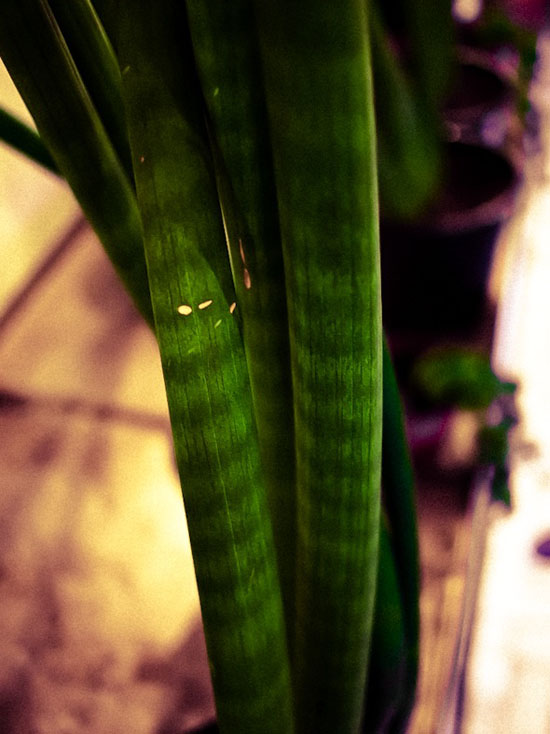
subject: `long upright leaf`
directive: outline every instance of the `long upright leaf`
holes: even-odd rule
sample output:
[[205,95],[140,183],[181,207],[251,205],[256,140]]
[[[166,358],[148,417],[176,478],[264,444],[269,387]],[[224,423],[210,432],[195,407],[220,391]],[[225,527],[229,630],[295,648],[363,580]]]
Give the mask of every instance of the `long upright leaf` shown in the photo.
[[404,731],[414,703],[418,671],[420,614],[419,607],[420,579],[416,514],[415,485],[414,478],[405,430],[403,409],[389,348],[384,343],[383,360],[383,442],[382,461],[383,503],[387,513],[392,548],[395,559],[399,586],[403,601],[403,618],[406,638],[407,670],[404,697],[392,731],[399,732]]
[[379,555],[374,622],[368,674],[365,713],[361,729],[362,734],[396,734],[396,730],[391,727],[400,711],[406,691],[407,664],[406,649],[406,639],[403,616],[402,601],[387,521],[384,512],[381,517]]
[[281,601],[270,522],[262,476],[245,355],[234,306],[234,291],[211,161],[204,129],[200,95],[197,89],[181,3],[166,0],[151,3],[127,2],[121,15],[118,43],[138,198],[144,221],[146,255],[157,331],[196,572],[221,732],[286,734],[293,731],[290,680]]
[[66,179],[112,260],[121,278],[135,298],[137,306],[149,321],[152,317],[142,245],[141,223],[134,193],[92,104],[49,7],[45,0],[4,0],[0,5],[0,55],[32,116],[42,139],[51,153],[59,170]]
[[382,497],[384,509],[381,520],[376,599],[372,646],[370,658],[365,714],[361,731],[365,734],[405,734],[415,699],[418,670],[419,638],[419,561],[413,474],[405,432],[403,410],[388,345],[384,340],[383,355],[383,425],[382,458]]
[[220,0],[206,4],[196,0],[189,0],[187,4],[191,33],[203,91],[210,119],[213,142],[219,153],[218,168],[219,189],[223,207],[243,328],[262,457],[269,499],[288,628],[293,623],[294,611],[295,514],[293,416],[285,284],[276,195],[255,22],[251,0],[236,0],[230,3]]
[[366,12],[362,0],[320,4],[312,0],[268,2],[256,1],[279,202],[289,310],[297,454],[297,623],[295,647],[297,725],[300,732],[356,732],[360,722],[371,626],[377,560],[381,439],[381,340],[375,140]]
[[454,47],[452,9],[452,0],[404,0],[403,9],[405,20],[405,29],[410,47],[411,66],[417,85],[417,92],[436,120],[449,87],[453,69],[453,51]]
[[117,0],[92,0],[93,6],[112,46],[117,56],[118,42],[117,38],[118,32],[118,15],[121,8],[121,3]]
[[427,113],[419,96],[406,75],[391,47],[381,19],[377,5],[373,3],[370,14],[370,32],[372,43],[373,73],[376,108],[378,165],[381,208],[385,217],[410,218],[422,211],[430,202],[436,192],[442,172],[442,147],[439,128],[432,118],[431,111]]
[[113,146],[126,172],[132,181],[131,159],[122,99],[120,70],[111,44],[93,7],[90,0],[48,0],[83,82]]

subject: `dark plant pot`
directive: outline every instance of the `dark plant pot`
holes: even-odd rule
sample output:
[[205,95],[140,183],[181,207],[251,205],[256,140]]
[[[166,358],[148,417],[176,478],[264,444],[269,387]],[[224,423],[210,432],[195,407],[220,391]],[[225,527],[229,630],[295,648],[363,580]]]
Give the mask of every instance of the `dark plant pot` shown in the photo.
[[506,147],[521,127],[516,112],[516,92],[510,80],[498,71],[489,56],[481,56],[465,50],[457,67],[455,77],[443,111],[443,117],[451,140],[500,148]]
[[447,172],[445,184],[436,204],[420,221],[407,225],[385,222],[381,223],[381,248],[383,315],[386,329],[391,337],[405,333],[451,336],[465,334],[473,330],[484,311],[486,300],[486,289],[496,239],[500,226],[511,215],[518,178],[515,167],[499,152],[484,147],[453,143],[447,146]]

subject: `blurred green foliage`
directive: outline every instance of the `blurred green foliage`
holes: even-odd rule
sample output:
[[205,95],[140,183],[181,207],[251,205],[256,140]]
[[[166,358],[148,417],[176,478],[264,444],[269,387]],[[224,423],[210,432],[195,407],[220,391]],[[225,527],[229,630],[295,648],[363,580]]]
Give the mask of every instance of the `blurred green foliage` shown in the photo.
[[500,380],[492,370],[489,358],[485,353],[472,349],[452,346],[433,348],[420,357],[413,368],[412,381],[415,387],[433,404],[472,410],[487,409],[501,394],[512,394],[516,388],[515,384]]

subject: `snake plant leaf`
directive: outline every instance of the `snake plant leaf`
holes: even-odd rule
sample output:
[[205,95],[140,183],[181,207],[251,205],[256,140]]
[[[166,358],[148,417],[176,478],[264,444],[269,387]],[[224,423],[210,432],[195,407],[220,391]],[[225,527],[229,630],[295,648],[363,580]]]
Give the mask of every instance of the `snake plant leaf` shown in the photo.
[[86,91],[62,35],[49,6],[45,0],[6,0],[0,4],[0,55],[34,120],[41,138],[50,152],[58,169],[67,181],[111,259],[117,271],[145,318],[151,321],[152,315],[142,243],[141,222],[134,193]]
[[381,516],[378,568],[375,609],[372,640],[370,653],[365,712],[361,728],[362,734],[397,734],[397,730],[392,725],[406,695],[407,677],[407,646],[403,615],[402,600],[387,520],[383,512]]
[[289,734],[293,729],[290,677],[277,567],[254,419],[251,392],[228,255],[203,114],[202,99],[197,83],[182,3],[167,0],[146,3],[135,1],[125,3],[117,38],[138,199],[144,223],[146,257],[157,332],[198,585],[220,730],[224,732]]
[[377,201],[374,122],[366,11],[363,2],[319,3],[310,0],[270,3],[255,1],[271,134],[285,266],[293,380],[297,466],[297,496],[296,629],[294,652],[297,731],[316,733],[357,733],[361,717],[374,598],[378,543],[382,392],[381,369],[381,333]]
[[58,174],[57,168],[48,150],[43,143],[39,135],[30,127],[6,110],[0,107],[0,140],[51,172]]
[[376,109],[378,165],[381,209],[384,217],[396,219],[409,219],[421,213],[431,201],[437,192],[442,173],[442,143],[439,128],[425,112],[419,97],[400,65],[381,20],[378,7],[373,3],[370,15],[370,29],[373,52],[372,57]]
[[420,581],[415,483],[405,430],[403,408],[389,348],[385,341],[383,352],[383,412],[382,491],[383,503],[391,532],[390,537],[396,567],[400,593],[403,601],[403,620],[406,638],[407,658],[406,690],[398,720],[401,728],[391,729],[396,732],[404,731],[414,703],[418,673],[420,613],[419,606]]
[[210,124],[217,171],[218,185],[230,251],[238,303],[241,315],[263,466],[265,473],[287,623],[290,629],[294,615],[295,510],[293,413],[284,267],[280,237],[277,202],[255,22],[251,0],[200,2],[189,0],[187,5],[192,41]]
[[114,148],[131,182],[132,180],[132,165],[122,99],[120,70],[112,46],[92,5],[90,0],[48,0],[48,1],[87,91]]
[[117,36],[119,23],[118,14],[121,9],[121,5],[118,0],[92,0],[93,7],[107,36],[116,56],[118,57],[118,47]]
[[432,121],[436,124],[452,78],[454,61],[453,55],[454,35],[451,0],[403,0],[403,9],[405,29],[410,46],[410,61],[418,94],[424,102],[427,111],[432,114]]

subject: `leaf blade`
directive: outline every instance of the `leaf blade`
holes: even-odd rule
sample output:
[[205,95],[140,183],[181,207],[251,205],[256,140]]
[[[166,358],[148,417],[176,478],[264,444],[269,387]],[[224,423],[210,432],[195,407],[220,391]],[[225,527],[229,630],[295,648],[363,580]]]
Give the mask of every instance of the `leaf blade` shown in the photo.
[[43,0],[7,0],[0,5],[0,55],[35,121],[40,135],[100,239],[121,278],[134,298],[137,306],[146,319],[152,321],[152,316],[143,249],[141,223],[134,194],[90,100],[48,4]]
[[287,286],[295,408],[298,493],[296,669],[297,723],[298,732],[357,732],[360,723],[374,598],[378,534],[381,433],[381,332],[377,224],[377,197],[374,128],[366,17],[362,3],[327,4],[282,2],[273,4],[256,2],[275,165]]
[[243,335],[249,368],[256,420],[276,545],[287,627],[292,628],[294,613],[295,511],[293,416],[285,278],[279,228],[278,211],[257,39],[252,3],[248,0],[227,3],[222,0],[207,4],[190,0],[187,5],[191,34],[209,120],[217,170],[218,188],[223,210],[240,312],[243,320]]
[[192,546],[220,728],[228,732],[292,732],[291,696],[280,592],[258,448],[242,337],[233,306],[234,294],[220,212],[198,93],[188,52],[185,23],[176,3],[163,0],[150,6],[134,1],[127,17],[122,18],[118,36],[119,53],[124,69],[123,84],[138,195],[144,223],[147,262],[157,331]]

